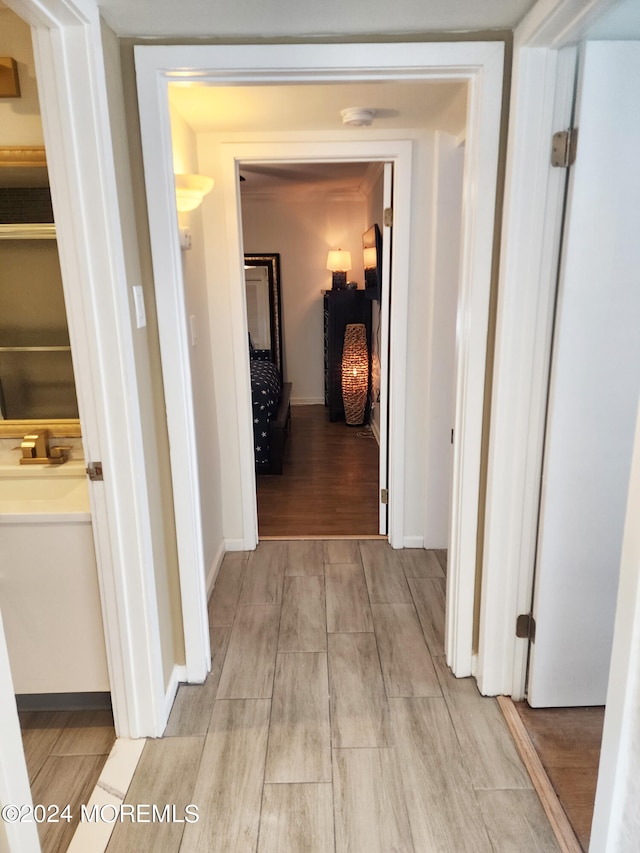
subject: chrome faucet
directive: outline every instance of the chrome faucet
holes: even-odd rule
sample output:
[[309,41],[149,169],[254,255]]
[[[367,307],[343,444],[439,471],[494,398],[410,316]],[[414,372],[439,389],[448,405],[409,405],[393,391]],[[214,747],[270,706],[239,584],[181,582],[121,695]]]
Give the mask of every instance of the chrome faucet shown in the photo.
[[50,465],[61,464],[66,461],[66,457],[65,452],[71,449],[71,446],[63,445],[49,447],[49,430],[43,429],[36,433],[32,433],[25,436],[21,443],[20,448],[22,455],[20,459],[20,464],[33,464]]

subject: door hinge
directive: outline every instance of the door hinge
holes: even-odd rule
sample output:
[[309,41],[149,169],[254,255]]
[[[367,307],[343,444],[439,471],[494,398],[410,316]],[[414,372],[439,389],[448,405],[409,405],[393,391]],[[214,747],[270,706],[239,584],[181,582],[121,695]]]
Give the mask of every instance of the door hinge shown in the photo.
[[382,504],[388,504],[388,490],[384,488],[382,488],[380,494],[380,500]]
[[522,614],[517,617],[516,628],[516,638],[527,639],[531,641],[535,641],[536,625],[535,620],[532,614]]
[[577,128],[556,132],[552,138],[551,165],[555,167],[567,168],[575,163],[576,155],[578,132]]
[[87,467],[86,472],[88,476],[91,481],[103,481],[103,468],[101,462],[91,462]]
[[393,208],[389,207],[384,209],[383,222],[385,227],[393,227]]

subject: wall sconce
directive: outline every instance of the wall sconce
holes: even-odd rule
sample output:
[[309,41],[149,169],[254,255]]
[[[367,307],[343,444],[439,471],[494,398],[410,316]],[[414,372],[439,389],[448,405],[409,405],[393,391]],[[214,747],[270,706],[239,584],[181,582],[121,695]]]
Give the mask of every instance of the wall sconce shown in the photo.
[[351,255],[349,251],[339,249],[329,251],[327,261],[327,269],[332,271],[332,289],[342,289],[346,288],[346,272],[351,269]]
[[0,98],[17,98],[21,97],[17,64],[15,59],[11,57],[0,57]]
[[213,179],[205,176],[193,174],[176,174],[175,179],[176,205],[179,212],[187,212],[196,209],[202,202],[204,196],[211,190],[214,185]]
[[351,425],[360,425],[364,424],[369,384],[369,358],[365,324],[347,324],[345,334],[342,358],[342,392],[346,424]]

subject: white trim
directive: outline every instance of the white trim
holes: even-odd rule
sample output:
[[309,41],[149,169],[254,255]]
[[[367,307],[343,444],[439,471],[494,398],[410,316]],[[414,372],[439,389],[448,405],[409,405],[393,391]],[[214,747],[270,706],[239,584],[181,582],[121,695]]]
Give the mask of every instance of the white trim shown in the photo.
[[[390,495],[391,461],[391,422],[390,399],[391,371],[391,295],[394,285],[398,280],[395,267],[395,254],[392,250],[393,238],[401,232],[393,229],[393,223],[385,222],[383,217],[382,230],[382,246],[380,295],[378,313],[378,372],[379,376],[378,391],[379,414],[378,421],[379,434],[378,479],[379,490],[378,501],[378,534],[388,536],[390,543],[394,543],[393,527],[390,523],[393,502]],[[382,211],[393,207],[394,201],[395,171],[393,163],[382,163]],[[382,496],[383,490],[387,490],[387,502],[383,503]],[[410,242],[405,240],[407,256],[410,250]],[[406,224],[410,226],[410,217]],[[402,287],[408,287],[408,282]]]
[[[182,282],[173,191],[170,131],[166,87],[172,78],[222,84],[370,81],[399,80],[465,80],[469,82],[468,131],[465,152],[465,201],[463,217],[457,405],[453,492],[454,507],[449,570],[447,656],[456,675],[467,675],[471,672],[472,638],[484,376],[492,255],[504,50],[501,42],[453,42],[449,43],[168,46],[136,46],[135,57],[156,290],[164,362],[167,337],[178,364],[187,354],[184,311],[177,313],[169,306],[180,302]],[[393,443],[390,449],[390,543],[401,548],[404,540],[404,436],[405,356],[398,351],[392,357],[390,413]],[[171,460],[176,481],[185,485],[175,491],[192,501],[197,491],[197,458],[190,405],[185,403],[184,388],[166,388],[171,446],[181,448],[180,460]],[[406,341],[407,289],[394,291],[394,318],[391,336],[396,348]],[[397,241],[410,238],[408,220],[396,223],[395,277],[398,281],[409,276],[409,258]],[[243,488],[243,547],[252,547],[258,536],[253,500]],[[177,539],[190,539],[184,549],[194,554],[200,546],[184,513],[176,514]],[[408,169],[399,168],[395,176],[396,191],[407,198],[412,191]],[[198,610],[203,603],[183,590],[183,608]],[[231,318],[235,328],[242,328],[242,313],[236,310]],[[253,466],[241,474],[245,484],[254,477]],[[246,402],[246,393],[239,394],[239,417]],[[241,446],[247,446],[248,437],[240,434]],[[231,226],[239,232],[239,222],[231,220]],[[241,457],[246,468],[247,449]],[[235,246],[242,243],[232,234]]]
[[92,515],[115,724],[118,735],[157,735],[164,727],[164,690],[158,617],[144,461],[136,449],[143,441],[139,412],[131,326],[116,186],[98,8],[87,0],[12,0],[9,5],[33,27],[34,50],[49,174],[52,189],[74,367],[86,458],[104,462],[105,480],[90,487]]
[[532,594],[548,379],[566,171],[549,166],[549,146],[552,133],[570,125],[577,56],[573,47],[559,53],[538,48],[519,49],[514,69],[507,164],[507,191],[504,211],[488,468],[479,649],[479,688],[484,695],[504,693],[520,700],[524,695],[528,642],[514,638],[517,615],[529,612]]
[[372,419],[370,425],[372,433],[379,447],[380,445],[380,434],[378,425],[376,421]]
[[445,646],[447,661],[456,677],[471,675],[472,662],[478,510],[488,319],[492,264],[498,141],[501,107],[503,49],[486,58],[478,73],[470,77],[467,114],[462,219],[460,277],[457,314],[456,379],[451,514],[447,582],[447,613]]
[[[503,224],[502,257],[490,447],[490,478],[487,495],[479,670],[486,692],[502,692],[521,697],[524,683],[523,653],[513,632],[514,613],[530,583],[537,511],[544,419],[526,403],[523,410],[509,401],[509,393],[536,381],[539,395],[548,375],[549,339],[544,330],[545,303],[549,304],[549,282],[529,274],[533,267],[549,276],[557,222],[553,199],[558,193],[548,178],[548,138],[538,134],[535,118],[549,129],[555,100],[561,106],[569,80],[560,68],[557,90],[547,91],[546,102],[537,102],[542,77],[532,78],[536,64],[543,73],[545,90],[549,89],[551,69],[556,61],[554,50],[583,36],[586,25],[612,8],[615,0],[540,0],[516,31],[510,138]],[[640,630],[636,559],[629,560],[629,538],[625,538],[611,672],[594,815],[591,833],[591,849],[609,853],[620,850],[623,811],[634,791],[627,771],[632,745],[637,757],[637,732],[631,735],[637,716],[638,634]],[[535,335],[525,345],[510,330],[523,334],[532,320],[529,309],[537,310]],[[628,524],[637,530],[638,501],[636,493],[628,502]],[[527,118],[534,124],[534,143],[526,138]],[[544,223],[547,211],[551,214],[550,222]],[[625,839],[633,847],[638,839]],[[500,632],[504,639],[500,649]]]
[[412,549],[424,549],[424,537],[417,535],[415,536],[405,536],[403,540],[403,548]]
[[[1,614],[0,612],[0,805],[4,806],[13,804],[28,806],[33,805],[16,703],[8,653]],[[1,834],[5,832],[8,849],[13,853],[33,853],[41,850],[35,822],[19,822],[4,821],[0,828],[0,847],[2,841]]]
[[164,707],[166,719],[168,720],[180,684],[188,681],[186,666],[175,664],[170,675],[170,676],[164,699]]
[[637,768],[640,757],[638,745],[640,678],[640,539],[640,410],[637,421],[621,562],[617,609],[598,779],[590,844],[590,850],[612,853],[623,850],[637,849],[640,836],[640,827],[637,820]]
[[225,552],[236,552],[245,550],[244,543],[242,539],[224,539]]
[[559,48],[573,44],[584,37],[589,26],[600,17],[616,6],[621,0],[539,0],[516,28],[514,36],[514,45],[516,49],[521,46],[551,48]]
[[207,601],[211,596],[225,553],[225,543],[221,542],[207,574],[206,584]]
[[393,547],[401,547],[404,519],[404,448],[406,393],[405,371],[408,298],[411,203],[411,140],[369,140],[362,141],[329,142],[239,143],[223,143],[221,147],[226,202],[232,325],[234,342],[235,386],[237,390],[238,424],[241,452],[243,514],[245,525],[245,549],[254,548],[258,537],[251,398],[247,347],[243,344],[247,338],[246,301],[244,295],[241,208],[238,187],[237,174],[240,163],[299,162],[389,162],[394,164],[394,252],[391,275],[392,307],[388,321],[394,343],[390,357],[390,413],[389,470],[390,495],[389,516],[397,522],[390,524],[389,539]]

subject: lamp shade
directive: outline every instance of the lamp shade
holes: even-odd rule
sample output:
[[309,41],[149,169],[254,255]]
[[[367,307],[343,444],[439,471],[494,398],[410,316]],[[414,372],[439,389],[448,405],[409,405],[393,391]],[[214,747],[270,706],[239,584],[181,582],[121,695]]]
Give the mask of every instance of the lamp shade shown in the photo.
[[337,250],[331,250],[328,252],[327,265],[327,269],[331,271],[340,271],[345,272],[351,269],[351,255],[349,251],[339,249]]
[[212,188],[214,184],[213,179],[206,176],[191,174],[176,174],[175,179],[176,205],[179,212],[187,212],[196,209],[201,203],[203,198]]
[[364,424],[369,382],[369,360],[365,324],[347,324],[345,334],[342,358],[342,392],[346,423],[350,425],[360,425]]

